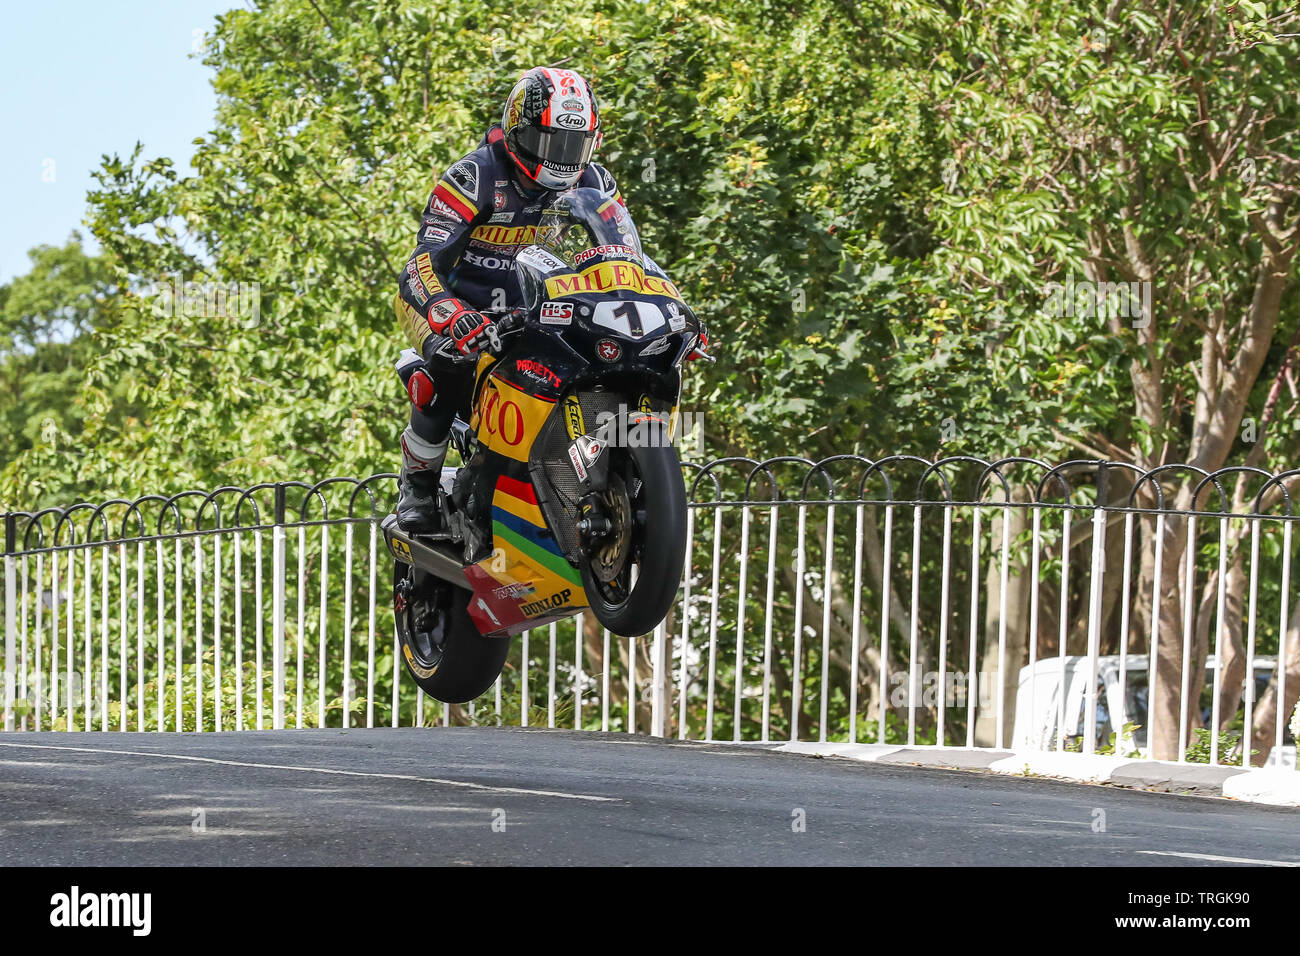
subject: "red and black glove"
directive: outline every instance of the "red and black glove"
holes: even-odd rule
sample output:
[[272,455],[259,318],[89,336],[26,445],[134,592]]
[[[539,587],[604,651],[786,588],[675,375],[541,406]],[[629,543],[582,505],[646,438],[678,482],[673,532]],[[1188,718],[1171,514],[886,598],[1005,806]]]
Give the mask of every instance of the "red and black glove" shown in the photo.
[[[449,336],[463,355],[469,356],[487,344],[500,342],[494,324],[488,317],[477,311],[460,306],[453,312],[445,308],[447,303],[438,303],[429,312],[429,322],[434,331]],[[443,314],[447,312],[451,313],[444,318]],[[443,307],[440,311],[438,305]]]

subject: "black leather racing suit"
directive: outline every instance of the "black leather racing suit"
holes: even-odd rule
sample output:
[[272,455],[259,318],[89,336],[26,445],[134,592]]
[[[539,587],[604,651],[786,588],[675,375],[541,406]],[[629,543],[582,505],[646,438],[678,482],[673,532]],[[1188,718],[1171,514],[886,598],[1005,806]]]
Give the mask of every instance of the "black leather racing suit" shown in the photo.
[[[502,310],[523,304],[513,266],[516,253],[532,244],[535,228],[555,191],[540,188],[529,193],[519,183],[514,164],[504,149],[501,126],[491,127],[476,150],[448,168],[435,187],[424,210],[415,248],[401,276],[394,309],[412,348],[404,351],[396,366],[412,401],[411,428],[420,438],[435,445],[446,441],[455,414],[467,415],[473,384],[475,363],[455,360],[456,350],[447,338],[436,333],[428,321],[431,311],[448,318],[461,308]],[[623,202],[611,173],[594,163],[585,170],[577,185],[597,188]]]

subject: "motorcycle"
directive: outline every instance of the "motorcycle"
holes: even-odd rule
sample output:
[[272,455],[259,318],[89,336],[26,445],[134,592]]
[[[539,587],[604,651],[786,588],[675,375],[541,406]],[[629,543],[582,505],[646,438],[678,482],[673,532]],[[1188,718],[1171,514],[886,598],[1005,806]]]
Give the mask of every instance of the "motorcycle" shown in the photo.
[[514,263],[525,307],[499,313],[489,343],[478,355],[470,421],[455,420],[450,438],[464,465],[442,469],[438,498],[443,530],[431,535],[408,535],[390,514],[380,527],[394,559],[394,605],[397,635],[408,672],[425,692],[441,702],[467,702],[490,688],[501,672],[512,635],[589,610],[614,634],[636,636],[652,631],[667,615],[679,586],[685,550],[687,500],[674,440],[683,360],[709,357],[704,329],[672,283],[644,253],[634,225],[622,205],[596,189],[578,188],[557,197]]

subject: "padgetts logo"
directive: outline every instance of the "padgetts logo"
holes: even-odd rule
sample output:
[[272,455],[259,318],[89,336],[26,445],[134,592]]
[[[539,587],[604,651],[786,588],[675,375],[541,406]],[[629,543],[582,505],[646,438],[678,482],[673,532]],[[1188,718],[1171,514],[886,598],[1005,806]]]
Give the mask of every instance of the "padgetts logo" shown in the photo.
[[151,893],[82,893],[75,884],[68,893],[56,893],[51,898],[50,924],[54,927],[131,927],[134,937],[149,936],[151,929]]

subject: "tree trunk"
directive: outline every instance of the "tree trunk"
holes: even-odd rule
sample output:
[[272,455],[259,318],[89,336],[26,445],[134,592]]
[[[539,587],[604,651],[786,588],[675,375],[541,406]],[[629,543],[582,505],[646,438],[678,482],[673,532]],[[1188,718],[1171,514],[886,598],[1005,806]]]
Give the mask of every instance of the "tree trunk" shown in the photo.
[[1192,676],[1189,682],[1196,704],[1190,713],[1189,738],[1190,742],[1190,729],[1203,728],[1205,723],[1201,716],[1199,703],[1200,689],[1204,687],[1205,683],[1210,643],[1209,635],[1211,623],[1217,607],[1218,573],[1217,568],[1205,581],[1196,613],[1192,665]]
[[1138,555],[1138,572],[1130,609],[1128,632],[1128,654],[1144,654],[1149,652],[1150,645],[1149,641],[1154,570],[1154,548],[1149,545],[1154,540],[1154,517],[1140,516],[1134,523],[1133,546]]
[[1233,719],[1241,701],[1246,659],[1243,637],[1244,623],[1244,596],[1247,585],[1247,579],[1244,567],[1244,552],[1239,546],[1230,559],[1225,590],[1225,617],[1219,651],[1220,657],[1219,673],[1216,675],[1220,723],[1215,733],[1224,732]]
[[[996,551],[988,566],[984,628],[984,649],[979,673],[990,675],[986,682],[992,692],[989,700],[979,699],[974,738],[976,746],[1007,746],[1013,727],[1020,669],[1027,656],[1029,625],[1030,577],[1025,562],[1008,562],[1006,605],[1005,669],[999,672],[999,631],[1001,624],[1001,556]],[[1012,507],[1007,530],[1010,541],[1014,543],[1027,526],[1027,509]],[[1000,692],[1003,709],[1003,738],[999,741],[996,735],[998,696]],[[993,521],[992,539],[1001,543],[1003,518],[1000,510]],[[976,693],[986,683],[970,675],[967,692]]]
[[[1161,572],[1159,584],[1157,659],[1149,664],[1149,684],[1148,739],[1154,759],[1175,760],[1179,757],[1179,731],[1180,715],[1189,703],[1181,700],[1181,688],[1183,648],[1183,608],[1182,603],[1183,559],[1186,548],[1186,519],[1172,515],[1165,515]],[[1179,495],[1174,506],[1181,510],[1187,506],[1190,493]]]
[[1285,673],[1285,694],[1281,709],[1281,720],[1284,730],[1300,698],[1300,601],[1294,607],[1290,616],[1285,637],[1286,659],[1279,658],[1279,668],[1261,698],[1253,716],[1252,750],[1259,751],[1250,760],[1256,766],[1263,766],[1275,743],[1276,722],[1279,714],[1278,699],[1278,673]]

